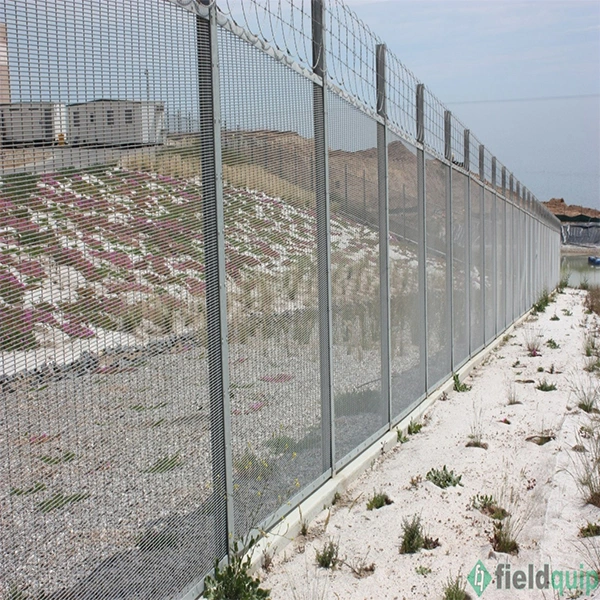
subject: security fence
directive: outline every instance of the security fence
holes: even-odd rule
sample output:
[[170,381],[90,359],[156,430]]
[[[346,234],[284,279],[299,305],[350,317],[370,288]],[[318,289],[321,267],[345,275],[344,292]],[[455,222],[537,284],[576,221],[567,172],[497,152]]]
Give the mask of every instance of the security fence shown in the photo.
[[0,554],[1,597],[55,599],[196,598],[215,559],[226,557],[230,543],[257,527],[269,527],[414,409],[440,383],[497,336],[558,281],[560,226],[533,196],[341,2],[316,0],[214,2],[154,0],[0,0]]

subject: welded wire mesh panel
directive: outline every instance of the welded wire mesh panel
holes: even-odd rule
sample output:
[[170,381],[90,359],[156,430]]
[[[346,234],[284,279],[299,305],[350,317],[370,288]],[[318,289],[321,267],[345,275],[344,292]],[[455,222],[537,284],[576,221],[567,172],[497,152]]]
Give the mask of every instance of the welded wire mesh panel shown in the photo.
[[[335,420],[335,454],[338,461],[374,433],[384,424],[386,408],[381,396],[381,346],[379,262],[379,220],[377,174],[376,123],[358,110],[331,92],[328,96],[330,186],[331,192],[331,284],[333,319],[333,362],[332,367]],[[349,176],[347,198],[343,184],[347,172]]]
[[506,215],[505,211],[506,205],[504,200],[499,194],[496,198],[496,270],[495,275],[496,287],[496,326],[498,334],[505,328],[506,324],[505,306],[506,302],[506,268],[505,264],[506,242]]
[[445,158],[445,122],[444,118],[445,108],[441,102],[425,87],[424,98],[424,120],[425,130],[424,143],[428,150],[436,156],[440,158]]
[[322,470],[316,231],[316,205],[314,185],[314,156],[313,83],[230,33],[222,30],[219,37],[222,98],[227,127],[223,134],[223,162],[226,266],[227,274],[229,353],[235,525],[237,536],[243,535],[319,476]]
[[390,133],[388,144],[388,176],[390,249],[389,254],[391,358],[392,386],[392,417],[397,418],[425,394],[425,370],[421,358],[421,337],[422,307],[418,303],[419,243],[416,148]]
[[461,122],[454,117],[452,117],[451,126],[451,141],[452,163],[464,169],[465,160],[464,153],[464,133],[465,129]]
[[358,17],[353,11],[340,0],[328,0],[326,8],[326,19],[327,42],[326,48],[327,78],[334,84],[373,111],[377,110],[375,59],[376,46],[380,42],[374,34]]
[[426,153],[425,167],[426,189],[425,211],[426,221],[426,271],[427,293],[427,324],[428,386],[430,390],[451,371],[450,324],[450,290],[448,284],[450,280],[450,263],[448,253],[448,242],[446,228],[448,184],[448,173],[449,167]]
[[469,319],[468,296],[470,283],[468,262],[469,258],[469,238],[467,202],[468,202],[468,181],[467,176],[453,169],[452,176],[452,219],[453,253],[452,276],[453,334],[453,360],[452,365],[454,370],[469,357]]
[[484,344],[484,296],[483,292],[484,286],[484,256],[483,233],[483,187],[475,179],[471,179],[470,188],[470,278],[470,299],[469,303],[470,315],[470,329],[471,355]]
[[484,181],[488,186],[492,187],[492,155],[487,148],[484,148]]
[[[270,0],[218,0],[217,5],[221,16],[225,17],[232,23],[243,29],[239,33],[245,36],[249,34],[256,36],[256,41],[264,48],[275,49],[279,54],[309,70],[313,68],[312,40],[311,35],[311,2],[306,0],[278,0],[274,2]],[[187,0],[173,0],[183,3]]]
[[387,114],[391,127],[412,141],[416,141],[416,92],[419,81],[393,53],[388,52],[385,57],[388,66],[387,79]]
[[514,262],[515,258],[514,242],[515,238],[514,231],[514,212],[512,203],[507,203],[506,208],[506,257],[505,261],[506,269],[506,325],[508,326],[514,319],[514,298],[515,284],[514,280],[515,268]]
[[470,147],[469,145],[470,152],[470,160],[469,169],[473,176],[479,179],[480,177],[480,170],[479,155],[481,142],[480,142],[471,131],[470,138]]
[[6,25],[9,88],[4,98],[2,140],[0,179],[0,456],[0,596],[16,598],[177,598],[210,569],[216,556],[221,556],[227,539],[216,537],[225,522],[213,488],[211,417],[207,377],[203,188],[199,136],[203,128],[199,106],[208,96],[197,77],[198,53],[206,55],[206,34],[198,35],[195,16],[164,1],[110,0],[101,3],[1,1],[0,21]]
[[484,320],[485,336],[486,343],[489,343],[495,335],[496,323],[496,271],[494,261],[494,251],[496,239],[495,220],[495,195],[486,188],[484,192],[484,288],[485,316]]

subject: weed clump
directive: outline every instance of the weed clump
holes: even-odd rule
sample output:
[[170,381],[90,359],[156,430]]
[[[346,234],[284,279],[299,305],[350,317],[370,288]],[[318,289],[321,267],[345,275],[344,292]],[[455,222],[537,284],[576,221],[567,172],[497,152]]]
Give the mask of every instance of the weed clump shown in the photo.
[[471,596],[466,591],[466,580],[459,574],[457,577],[448,579],[443,590],[443,600],[471,600]]
[[449,472],[445,464],[442,469],[431,469],[426,475],[426,479],[430,481],[440,488],[444,489],[451,486],[464,485],[461,483],[462,475],[456,475],[452,469]]
[[327,569],[333,569],[339,562],[338,554],[339,552],[339,545],[332,541],[328,541],[321,551],[316,550],[316,561],[319,567]]
[[468,385],[463,382],[463,383],[460,382],[458,374],[454,373],[453,372],[454,390],[454,391],[459,392],[466,392],[470,390],[471,390],[471,386]]
[[502,522],[496,521],[494,524],[494,531],[491,540],[494,551],[515,555],[518,554],[519,548],[517,541],[512,534],[510,526],[506,526],[506,524]]
[[367,502],[367,510],[371,511],[372,510],[381,508],[388,505],[391,505],[393,502],[386,493],[379,492],[374,494]]
[[600,524],[587,522],[587,524],[579,529],[579,537],[593,537],[600,536]]
[[493,495],[482,495],[478,494],[471,499],[472,507],[495,520],[502,520],[509,516],[509,513],[504,508],[500,507]]
[[411,419],[411,420],[407,428],[407,431],[408,435],[412,435],[416,434],[420,432],[423,426],[423,424],[416,422]]
[[223,569],[219,565],[219,560],[215,561],[215,573],[206,577],[204,583],[204,599],[209,600],[228,600],[232,599],[247,600],[262,600],[270,598],[270,590],[261,588],[259,579],[254,577],[249,573],[251,565],[251,559],[249,555],[244,559],[240,556],[238,546],[234,545],[234,554],[230,558],[228,563]]
[[399,550],[401,554],[413,554],[423,549],[432,549],[440,546],[439,539],[434,539],[424,534],[420,516],[414,515],[411,520],[403,519],[403,535],[401,545]]
[[553,383],[549,383],[546,379],[542,379],[535,388],[543,392],[555,391],[557,389],[555,384]]

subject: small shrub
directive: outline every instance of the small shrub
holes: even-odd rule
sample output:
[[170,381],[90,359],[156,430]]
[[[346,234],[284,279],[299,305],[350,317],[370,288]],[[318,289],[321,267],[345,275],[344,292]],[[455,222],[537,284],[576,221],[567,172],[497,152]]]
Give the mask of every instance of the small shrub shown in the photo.
[[580,492],[586,503],[600,508],[600,432],[595,428],[585,426],[581,426],[577,438],[577,444],[586,447],[583,443],[583,439],[589,440],[587,447],[587,452],[580,452],[575,455],[574,462],[575,468],[574,477]]
[[466,581],[460,574],[455,578],[449,578],[446,583],[443,590],[443,600],[471,600],[471,596],[466,591]]
[[408,436],[403,432],[399,429],[397,431],[397,442],[403,444],[407,442],[408,440]]
[[424,534],[420,516],[414,515],[411,520],[403,519],[403,536],[399,552],[403,554],[413,554],[423,549],[433,549],[440,545],[438,538],[434,539]]
[[552,338],[549,338],[546,342],[546,346],[547,346],[551,349],[557,349],[560,347],[558,343]]
[[545,312],[545,310],[550,303],[551,302],[551,298],[547,290],[543,290],[537,302],[533,303],[533,310],[534,314],[539,313]]
[[453,486],[462,485],[461,480],[463,475],[456,475],[453,470],[448,471],[445,464],[442,469],[431,469],[426,475],[426,479],[443,489]]
[[453,375],[454,387],[454,391],[459,392],[466,392],[470,390],[471,390],[471,386],[468,385],[460,382],[458,374],[454,373]]
[[254,577],[249,573],[251,566],[251,558],[249,554],[244,560],[238,553],[237,544],[228,564],[220,569],[218,559],[215,563],[215,574],[207,576],[204,581],[204,599],[209,600],[257,600],[270,598],[270,590],[261,588],[259,579]]
[[386,493],[380,493],[376,493],[368,500],[367,505],[367,510],[379,509],[387,505],[391,505],[393,502]]
[[583,377],[578,377],[570,382],[570,390],[576,399],[578,407],[588,413],[598,412],[597,404],[600,397],[600,382],[588,376]]
[[586,334],[584,341],[584,353],[586,357],[598,356],[599,352],[598,344],[596,338],[593,334]]
[[539,331],[534,329],[524,329],[523,336],[526,349],[530,357],[536,357],[541,355],[540,352],[541,345],[540,338],[541,335]]
[[496,521],[493,526],[494,530],[491,540],[494,551],[515,555],[518,554],[519,547],[517,542],[512,535],[510,529],[512,529],[503,522]]
[[568,287],[569,280],[570,278],[570,273],[569,271],[565,271],[561,273],[561,275],[558,286],[557,285],[557,290],[559,293],[563,293],[565,288]]
[[557,389],[555,384],[547,382],[546,379],[543,379],[535,388],[543,392],[555,391]]
[[416,434],[420,432],[423,426],[423,424],[416,422],[411,419],[407,428],[407,431],[408,435],[412,435]]
[[495,499],[492,495],[482,495],[478,494],[471,499],[473,508],[474,508],[493,519],[497,520],[501,520],[510,515],[508,513],[504,508],[500,507]]
[[339,560],[338,555],[340,546],[332,541],[328,541],[321,551],[316,550],[316,562],[321,568],[332,569],[338,564]]
[[597,314],[600,314],[600,286],[594,286],[589,288],[588,293],[584,302],[586,309]]
[[593,537],[600,536],[600,524],[587,522],[587,524],[579,529],[579,537]]

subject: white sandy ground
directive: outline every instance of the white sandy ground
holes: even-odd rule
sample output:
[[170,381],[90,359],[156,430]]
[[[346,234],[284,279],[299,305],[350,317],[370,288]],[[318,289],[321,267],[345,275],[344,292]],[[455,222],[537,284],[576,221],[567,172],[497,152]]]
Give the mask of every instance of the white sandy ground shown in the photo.
[[[597,427],[599,422],[580,410],[571,389],[573,382],[590,377],[585,370],[584,337],[599,329],[597,316],[586,314],[583,306],[584,292],[568,289],[537,318],[529,318],[467,378],[470,392],[450,392],[445,401],[438,401],[426,412],[424,429],[376,460],[331,509],[324,510],[310,525],[307,539],[300,535],[275,557],[268,573],[261,571],[263,586],[271,589],[273,600],[359,599],[398,600],[442,598],[445,582],[460,573],[465,577],[480,559],[494,578],[481,597],[485,600],[500,599],[559,598],[559,590],[496,590],[496,564],[509,563],[513,572],[533,564],[536,571],[549,563],[551,571],[569,569],[569,577],[581,568],[600,568],[600,537],[585,541],[577,536],[580,526],[600,520],[600,509],[584,503],[573,477],[581,454],[571,449],[579,440],[575,438],[581,424]],[[477,494],[492,494],[523,526],[517,538],[521,549],[517,557],[493,552],[490,540],[493,520],[471,507],[471,498]],[[427,533],[442,544],[438,548],[409,555],[399,554],[403,519],[419,514]],[[344,564],[331,571],[316,567],[315,554],[329,539],[339,544],[339,555],[351,564],[374,563],[376,571],[360,579]],[[442,490],[425,479],[428,470],[445,466],[462,476],[463,485]],[[375,491],[387,493],[394,503],[379,510],[367,511],[366,503]],[[480,427],[488,449],[465,447],[473,427]],[[557,438],[541,447],[524,439],[550,428]],[[529,358],[525,345],[526,336],[540,335],[541,356]],[[557,391],[541,392],[535,387],[542,378],[556,385]],[[521,404],[507,405],[509,393],[513,387]],[[564,589],[564,598],[591,597]],[[561,347],[552,350],[545,344],[550,337]],[[415,572],[418,566],[432,569],[426,576]],[[420,476],[423,482],[411,487],[411,479]],[[472,598],[478,597],[467,583]],[[511,503],[510,492],[517,496]],[[560,320],[549,320],[555,314]]]

